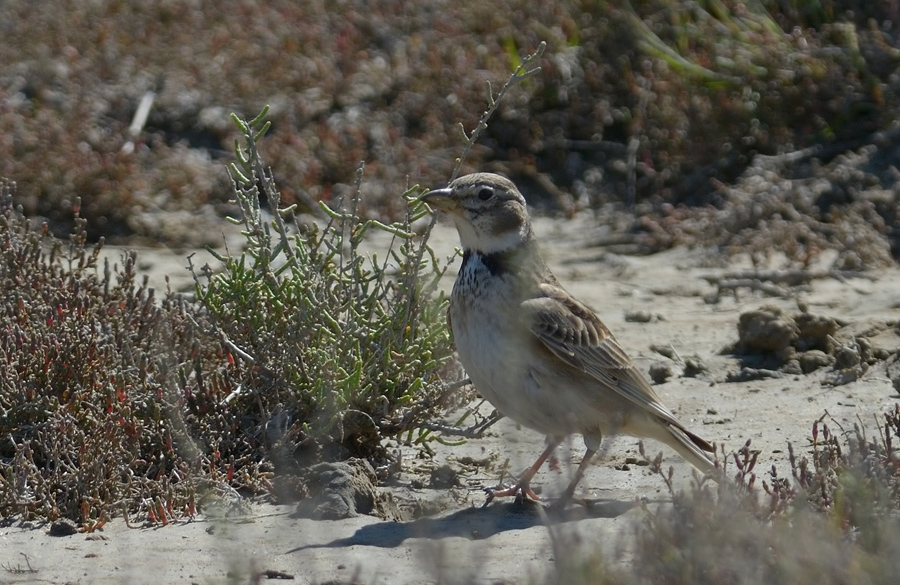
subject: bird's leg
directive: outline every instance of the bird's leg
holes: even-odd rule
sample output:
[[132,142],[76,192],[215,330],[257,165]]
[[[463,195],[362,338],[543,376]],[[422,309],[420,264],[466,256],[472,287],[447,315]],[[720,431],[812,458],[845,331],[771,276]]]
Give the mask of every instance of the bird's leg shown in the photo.
[[499,497],[515,496],[537,501],[541,498],[530,489],[530,482],[533,477],[559,444],[560,440],[551,440],[545,449],[534,464],[524,472],[515,484],[509,487],[501,489],[493,488],[484,488],[487,494],[487,498],[483,506],[486,507],[494,498]]
[[560,505],[564,505],[573,495],[577,485],[582,478],[590,461],[596,452],[594,449],[587,449],[583,458],[576,471],[575,476],[562,495],[558,503]]

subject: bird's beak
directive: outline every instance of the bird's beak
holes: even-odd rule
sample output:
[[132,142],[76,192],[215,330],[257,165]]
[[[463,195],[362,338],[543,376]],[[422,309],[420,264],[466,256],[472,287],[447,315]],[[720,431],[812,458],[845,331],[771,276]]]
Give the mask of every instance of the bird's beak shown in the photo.
[[433,208],[443,211],[452,211],[458,207],[457,201],[451,197],[451,188],[444,188],[430,191],[421,196],[419,200],[424,202]]

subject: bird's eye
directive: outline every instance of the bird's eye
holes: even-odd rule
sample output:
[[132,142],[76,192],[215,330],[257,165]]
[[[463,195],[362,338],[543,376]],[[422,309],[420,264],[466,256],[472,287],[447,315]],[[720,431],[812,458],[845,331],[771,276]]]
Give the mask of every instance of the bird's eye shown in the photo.
[[478,193],[478,198],[483,201],[489,200],[494,194],[493,190],[489,188],[482,188]]

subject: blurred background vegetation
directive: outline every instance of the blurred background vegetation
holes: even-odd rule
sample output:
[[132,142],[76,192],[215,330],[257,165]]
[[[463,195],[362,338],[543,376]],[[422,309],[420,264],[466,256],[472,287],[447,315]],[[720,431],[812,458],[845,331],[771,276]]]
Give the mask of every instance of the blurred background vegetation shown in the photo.
[[[518,182],[534,204],[556,213],[620,202],[643,217],[630,230],[644,235],[642,251],[695,241],[713,221],[703,215],[696,230],[670,225],[692,217],[672,209],[724,209],[735,202],[724,186],[738,181],[758,155],[777,155],[818,145],[816,164],[827,165],[837,154],[867,145],[873,132],[890,129],[900,106],[900,16],[897,2],[841,0],[635,0],[631,2],[502,0],[408,3],[395,0],[171,2],[59,1],[51,11],[34,2],[9,0],[0,5],[0,174],[18,182],[18,199],[27,214],[47,217],[56,234],[70,233],[73,192],[81,196],[90,237],[142,239],[192,245],[218,242],[215,236],[195,226],[231,197],[222,158],[229,158],[235,134],[226,113],[252,114],[271,103],[272,132],[261,147],[288,204],[337,199],[351,191],[358,162],[366,161],[366,196],[360,213],[383,220],[400,218],[406,203],[395,194],[407,184],[435,185],[446,181],[458,155],[459,121],[471,130],[485,106],[485,82],[503,82],[522,54],[547,41],[542,71],[506,100],[466,165],[468,170],[500,170]],[[892,193],[866,205],[871,209],[849,214],[861,224],[883,223],[872,236],[884,240],[863,261],[882,263],[898,256],[896,176],[884,165],[871,176],[792,208],[830,224],[832,207],[850,205],[873,182]],[[140,101],[151,91],[155,97],[145,126],[134,134],[128,129]],[[759,218],[742,215],[731,228],[758,227]]]

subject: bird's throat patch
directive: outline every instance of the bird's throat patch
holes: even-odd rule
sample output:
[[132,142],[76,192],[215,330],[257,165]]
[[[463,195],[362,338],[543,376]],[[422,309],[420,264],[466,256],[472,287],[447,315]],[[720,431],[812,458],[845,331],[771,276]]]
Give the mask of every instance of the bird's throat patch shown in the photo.
[[485,254],[477,251],[465,250],[463,254],[463,260],[460,270],[464,271],[469,267],[469,263],[477,259],[486,267],[492,276],[500,276],[512,272],[515,268],[516,263],[515,258],[515,250]]

